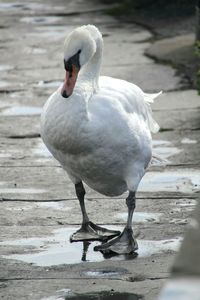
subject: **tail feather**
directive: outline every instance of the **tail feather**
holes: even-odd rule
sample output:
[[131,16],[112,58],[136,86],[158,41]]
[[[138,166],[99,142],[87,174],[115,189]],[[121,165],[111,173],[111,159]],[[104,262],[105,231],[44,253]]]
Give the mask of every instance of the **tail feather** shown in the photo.
[[154,99],[155,99],[162,94],[162,91],[158,92],[160,93],[151,93],[153,94],[145,93],[143,94],[145,102],[152,103],[154,103]]
[[160,93],[149,94],[145,93],[143,94],[144,100],[145,101],[147,105],[147,109],[148,125],[151,131],[151,132],[156,133],[158,132],[160,128],[158,124],[153,118],[152,114],[152,110],[150,106],[150,103],[154,103],[154,99],[158,97],[158,96],[162,94],[162,91],[158,92]]

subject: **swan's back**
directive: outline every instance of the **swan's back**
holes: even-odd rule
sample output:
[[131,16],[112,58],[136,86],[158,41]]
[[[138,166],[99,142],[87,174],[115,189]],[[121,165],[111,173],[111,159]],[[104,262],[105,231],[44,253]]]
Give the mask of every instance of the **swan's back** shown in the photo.
[[161,92],[156,94],[147,94],[142,91],[138,86],[124,80],[114,78],[105,76],[101,76],[99,79],[99,90],[97,94],[94,94],[93,99],[96,102],[100,102],[99,104],[102,108],[104,105],[104,113],[110,109],[110,113],[112,114],[112,106],[116,111],[118,110],[122,115],[125,114],[130,116],[133,115],[141,122],[144,121],[148,126],[149,130],[155,133],[159,130],[159,126],[153,118],[151,109],[150,104],[156,97],[160,95]]

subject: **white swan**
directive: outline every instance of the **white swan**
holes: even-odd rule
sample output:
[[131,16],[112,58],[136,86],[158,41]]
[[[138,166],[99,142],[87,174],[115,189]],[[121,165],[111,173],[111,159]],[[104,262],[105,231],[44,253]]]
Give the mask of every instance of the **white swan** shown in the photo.
[[[68,174],[75,186],[76,193],[79,200],[83,218],[82,227],[70,237],[72,241],[95,239],[104,240],[103,244],[94,248],[103,252],[128,253],[135,251],[138,247],[133,235],[132,224],[132,217],[135,206],[135,194],[139,184],[151,160],[152,154],[152,140],[150,131],[156,132],[159,128],[157,124],[152,118],[150,104],[159,94],[145,94],[138,86],[123,80],[99,76],[102,57],[103,43],[102,36],[98,29],[92,25],[77,27],[67,38],[64,45],[64,65],[66,72],[66,77],[63,86],[50,96],[44,107],[41,119],[41,132],[42,138],[48,149],[61,164],[63,168]],[[117,196],[128,190],[130,194],[126,200],[128,208],[128,215],[127,224],[122,233],[106,229],[96,225],[89,220],[85,209],[84,200],[85,191],[82,181],[96,191],[107,196]],[[112,237],[114,239],[104,242]]]

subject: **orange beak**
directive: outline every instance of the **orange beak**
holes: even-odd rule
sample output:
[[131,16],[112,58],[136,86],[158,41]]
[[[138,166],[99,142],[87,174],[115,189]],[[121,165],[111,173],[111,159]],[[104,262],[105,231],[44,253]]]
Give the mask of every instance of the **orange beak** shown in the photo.
[[74,65],[72,65],[72,72],[66,71],[65,80],[61,90],[61,95],[65,98],[67,98],[71,96],[73,92],[76,82],[78,74],[78,73],[80,69]]

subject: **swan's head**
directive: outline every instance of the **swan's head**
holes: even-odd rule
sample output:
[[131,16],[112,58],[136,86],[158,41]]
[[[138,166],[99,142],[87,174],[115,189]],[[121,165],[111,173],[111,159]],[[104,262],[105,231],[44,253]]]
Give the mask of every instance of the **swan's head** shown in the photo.
[[64,45],[64,66],[66,73],[65,81],[61,90],[62,97],[68,98],[73,92],[74,86],[75,86],[78,74],[83,65],[87,63],[96,51],[96,44],[90,33],[87,29],[87,26],[82,26],[72,31],[66,39]]

